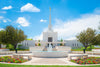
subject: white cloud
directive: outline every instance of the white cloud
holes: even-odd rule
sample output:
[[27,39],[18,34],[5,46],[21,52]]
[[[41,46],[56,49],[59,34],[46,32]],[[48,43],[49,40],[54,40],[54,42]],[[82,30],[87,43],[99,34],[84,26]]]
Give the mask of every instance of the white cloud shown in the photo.
[[3,19],[5,17],[1,16],[0,15],[0,19]]
[[40,9],[36,7],[30,3],[27,3],[27,4],[21,7],[21,12],[40,12]]
[[29,26],[30,23],[23,17],[19,17],[16,22],[22,26],[24,27]]
[[2,16],[0,16],[0,21],[6,23],[7,22],[11,22],[11,20]]
[[40,22],[47,22],[47,20],[45,20],[41,19]]
[[0,27],[0,31],[5,29],[1,28]]
[[20,25],[17,26],[20,27]]
[[32,38],[35,40],[42,40],[43,34],[42,36],[42,32],[41,34],[34,37]]
[[[97,29],[99,24],[100,19],[100,15],[90,14],[87,15],[88,14],[83,15],[79,18],[73,19],[75,20],[63,21],[59,19],[55,19],[55,24],[53,26],[53,30],[57,32],[58,32],[58,39],[62,39],[61,38],[69,40],[76,39],[76,37],[75,36],[83,30],[88,28],[89,27],[95,29]],[[35,36],[35,39],[43,38],[41,36],[42,34]]]
[[12,9],[12,6],[6,6],[1,9],[5,10]]
[[8,22],[6,21],[8,20],[3,20],[4,23]]
[[[57,19],[56,18],[56,23],[54,27],[54,30],[58,32],[59,36],[60,39],[61,37],[65,39],[68,39],[75,38],[75,36],[83,30],[88,28],[89,27],[95,29],[97,29],[99,24],[100,19],[100,15],[92,15],[86,16],[88,15],[83,15],[82,17],[77,19],[68,21],[64,21]],[[60,24],[57,24],[58,23]]]

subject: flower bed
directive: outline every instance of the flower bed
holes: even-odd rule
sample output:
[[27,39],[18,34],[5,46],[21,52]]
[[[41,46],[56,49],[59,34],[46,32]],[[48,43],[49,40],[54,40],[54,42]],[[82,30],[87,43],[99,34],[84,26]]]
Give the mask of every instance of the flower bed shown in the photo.
[[27,61],[29,60],[25,60],[22,56],[21,58],[17,58],[10,56],[2,56],[4,57],[0,57],[0,62],[4,62],[11,63],[22,63]]
[[100,64],[100,57],[87,57],[89,58],[79,59],[72,60],[70,61],[78,64]]

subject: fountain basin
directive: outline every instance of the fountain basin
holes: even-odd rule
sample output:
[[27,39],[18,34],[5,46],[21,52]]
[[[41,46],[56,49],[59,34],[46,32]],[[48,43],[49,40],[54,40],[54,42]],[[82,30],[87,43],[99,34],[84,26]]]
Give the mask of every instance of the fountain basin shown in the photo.
[[32,52],[34,57],[67,57],[69,55],[67,54],[71,52],[69,51],[34,51]]

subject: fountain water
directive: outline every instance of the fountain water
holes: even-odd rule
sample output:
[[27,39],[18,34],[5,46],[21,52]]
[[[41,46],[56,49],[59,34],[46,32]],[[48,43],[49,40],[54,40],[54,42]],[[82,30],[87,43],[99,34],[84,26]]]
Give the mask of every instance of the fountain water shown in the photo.
[[[47,45],[49,46],[43,47],[45,46],[40,46],[30,47],[30,51],[32,52],[34,57],[67,57],[69,55],[67,54],[71,52],[71,48],[67,46],[55,46],[59,48],[57,50],[54,50],[54,48],[51,42]],[[45,48],[46,48],[46,50],[42,50]]]
[[52,46],[50,42],[49,45],[47,48],[47,50],[48,52],[52,51]]

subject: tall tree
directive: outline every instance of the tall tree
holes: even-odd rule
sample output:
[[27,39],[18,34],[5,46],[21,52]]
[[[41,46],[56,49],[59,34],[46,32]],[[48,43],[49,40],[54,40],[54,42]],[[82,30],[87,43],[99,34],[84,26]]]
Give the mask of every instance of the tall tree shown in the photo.
[[100,45],[100,34],[97,34],[94,40],[93,44],[96,45]]
[[84,45],[85,49],[87,49],[87,47],[92,45],[94,41],[96,35],[96,31],[90,28],[88,28],[88,29],[83,31],[76,36],[79,41]]
[[1,33],[1,38],[0,36],[1,43],[6,44],[12,44],[13,45],[15,50],[16,50],[17,44],[18,43],[19,43],[24,40],[27,38],[25,37],[27,37],[21,29],[14,28],[13,26],[6,26],[5,30],[2,32]]
[[3,30],[1,30],[0,33],[0,47],[1,49],[1,44],[5,44],[3,41],[5,40],[5,36],[3,35],[5,35],[5,31]]

